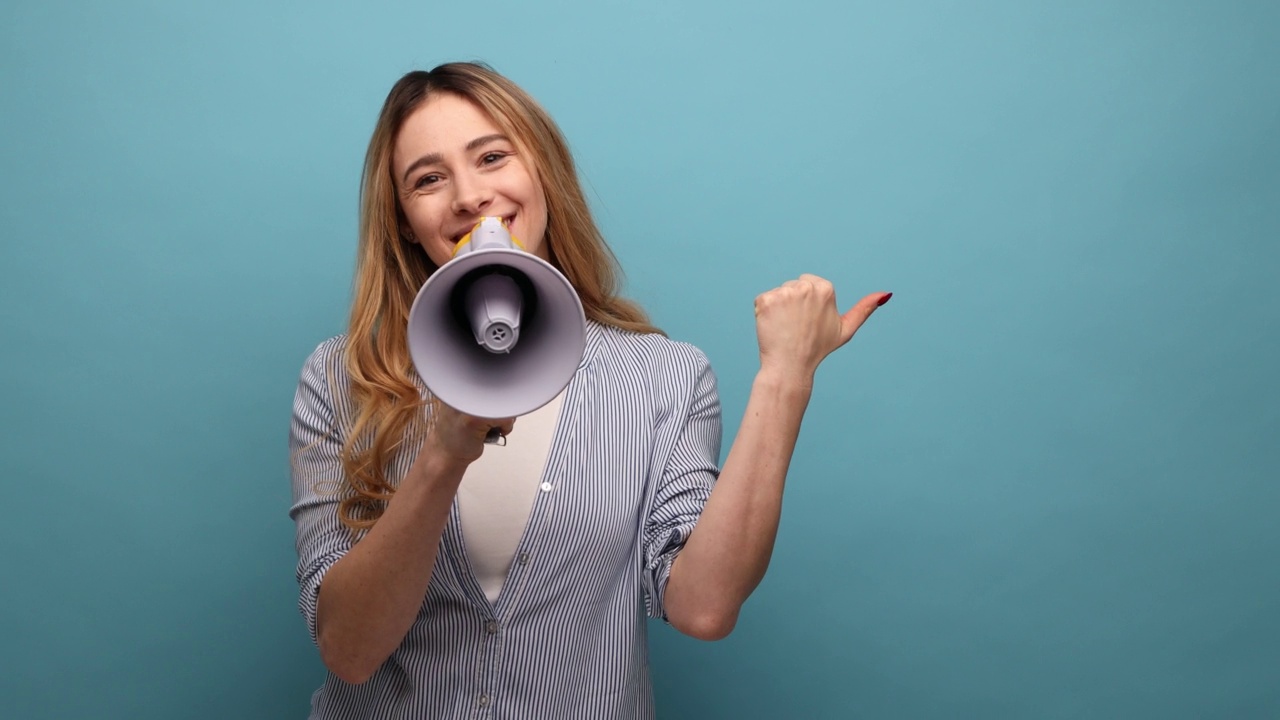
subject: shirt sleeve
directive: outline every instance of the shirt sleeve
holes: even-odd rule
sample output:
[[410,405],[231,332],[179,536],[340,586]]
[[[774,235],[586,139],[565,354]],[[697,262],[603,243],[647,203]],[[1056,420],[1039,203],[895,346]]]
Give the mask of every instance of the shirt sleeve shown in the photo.
[[664,595],[673,562],[692,532],[710,495],[719,473],[719,458],[722,435],[722,418],[716,378],[705,355],[696,351],[693,380],[683,413],[676,421],[679,425],[674,443],[664,465],[652,503],[645,519],[643,545],[646,613],[650,617],[666,620]]
[[304,364],[294,399],[289,442],[293,502],[288,515],[295,521],[295,541],[298,558],[296,577],[299,584],[299,609],[305,620],[313,643],[317,638],[316,613],[320,584],[325,572],[349,550],[355,540],[348,528],[339,521],[337,513],[343,490],[343,470],[340,457],[341,437],[335,417],[334,389],[341,370],[341,351],[335,342],[329,342],[318,347]]

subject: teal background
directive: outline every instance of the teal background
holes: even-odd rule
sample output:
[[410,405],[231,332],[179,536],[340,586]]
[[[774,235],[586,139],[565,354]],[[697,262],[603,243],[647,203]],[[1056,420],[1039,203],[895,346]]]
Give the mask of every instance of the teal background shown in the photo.
[[62,2],[24,1],[0,5],[0,441],[5,507],[0,525],[0,714],[7,718],[302,718],[322,670],[297,611],[285,439],[298,370],[316,343],[343,330],[353,259],[359,166],[381,99],[400,73],[454,59],[485,59],[548,106],[571,140],[600,223],[628,271],[628,289],[672,336],[703,347],[719,372],[729,448],[757,363],[751,308],[753,296],[805,271],[832,279],[844,307],[868,291],[893,290],[895,299],[822,368],[794,461],[773,565],[730,639],[708,645],[653,626],[653,665],[661,718],[1280,718],[1280,84],[1280,5],[1273,2],[567,2]]

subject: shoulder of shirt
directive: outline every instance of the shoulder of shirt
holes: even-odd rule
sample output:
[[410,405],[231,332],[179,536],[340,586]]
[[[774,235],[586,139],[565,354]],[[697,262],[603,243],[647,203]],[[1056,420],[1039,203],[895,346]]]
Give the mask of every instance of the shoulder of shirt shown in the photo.
[[692,343],[672,339],[659,333],[638,333],[596,323],[602,338],[601,353],[625,362],[629,361],[672,368],[682,368],[698,373],[710,368],[709,360],[703,351]]
[[348,335],[344,333],[329,338],[316,345],[309,355],[304,363],[303,373],[319,373],[332,378],[343,378],[347,375],[345,356],[348,340]]

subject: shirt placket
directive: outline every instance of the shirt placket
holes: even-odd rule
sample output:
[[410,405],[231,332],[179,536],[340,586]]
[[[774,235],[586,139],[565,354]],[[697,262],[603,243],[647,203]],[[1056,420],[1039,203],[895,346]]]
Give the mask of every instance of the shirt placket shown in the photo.
[[490,718],[492,714],[498,688],[498,679],[501,675],[501,663],[504,635],[503,623],[490,611],[482,615],[481,639],[478,662],[478,690],[475,696],[473,718]]

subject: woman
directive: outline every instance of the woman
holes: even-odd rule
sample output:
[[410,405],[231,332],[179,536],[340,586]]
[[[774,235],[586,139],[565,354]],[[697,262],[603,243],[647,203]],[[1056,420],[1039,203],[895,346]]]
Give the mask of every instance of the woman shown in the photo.
[[[591,218],[566,144],[550,117],[520,88],[482,65],[456,63],[406,75],[390,91],[370,142],[363,179],[359,261],[349,332],[319,345],[302,370],[291,428],[300,607],[330,675],[313,698],[312,718],[394,717],[652,718],[644,616],[660,617],[685,634],[713,641],[731,632],[742,604],[764,575],[776,533],[785,475],[819,362],[848,339],[888,294],[870,294],[842,317],[829,282],[807,275],[755,298],[761,363],[735,444],[719,470],[721,419],[715,378],[702,352],[659,334],[636,305],[617,296],[613,258]],[[483,217],[501,217],[524,248],[556,266],[577,289],[588,319],[587,349],[573,380],[557,400],[525,417],[497,422],[509,440],[504,447],[483,442],[494,421],[468,417],[431,400],[409,360],[405,331],[411,303],[428,276],[449,259],[457,241]]]

